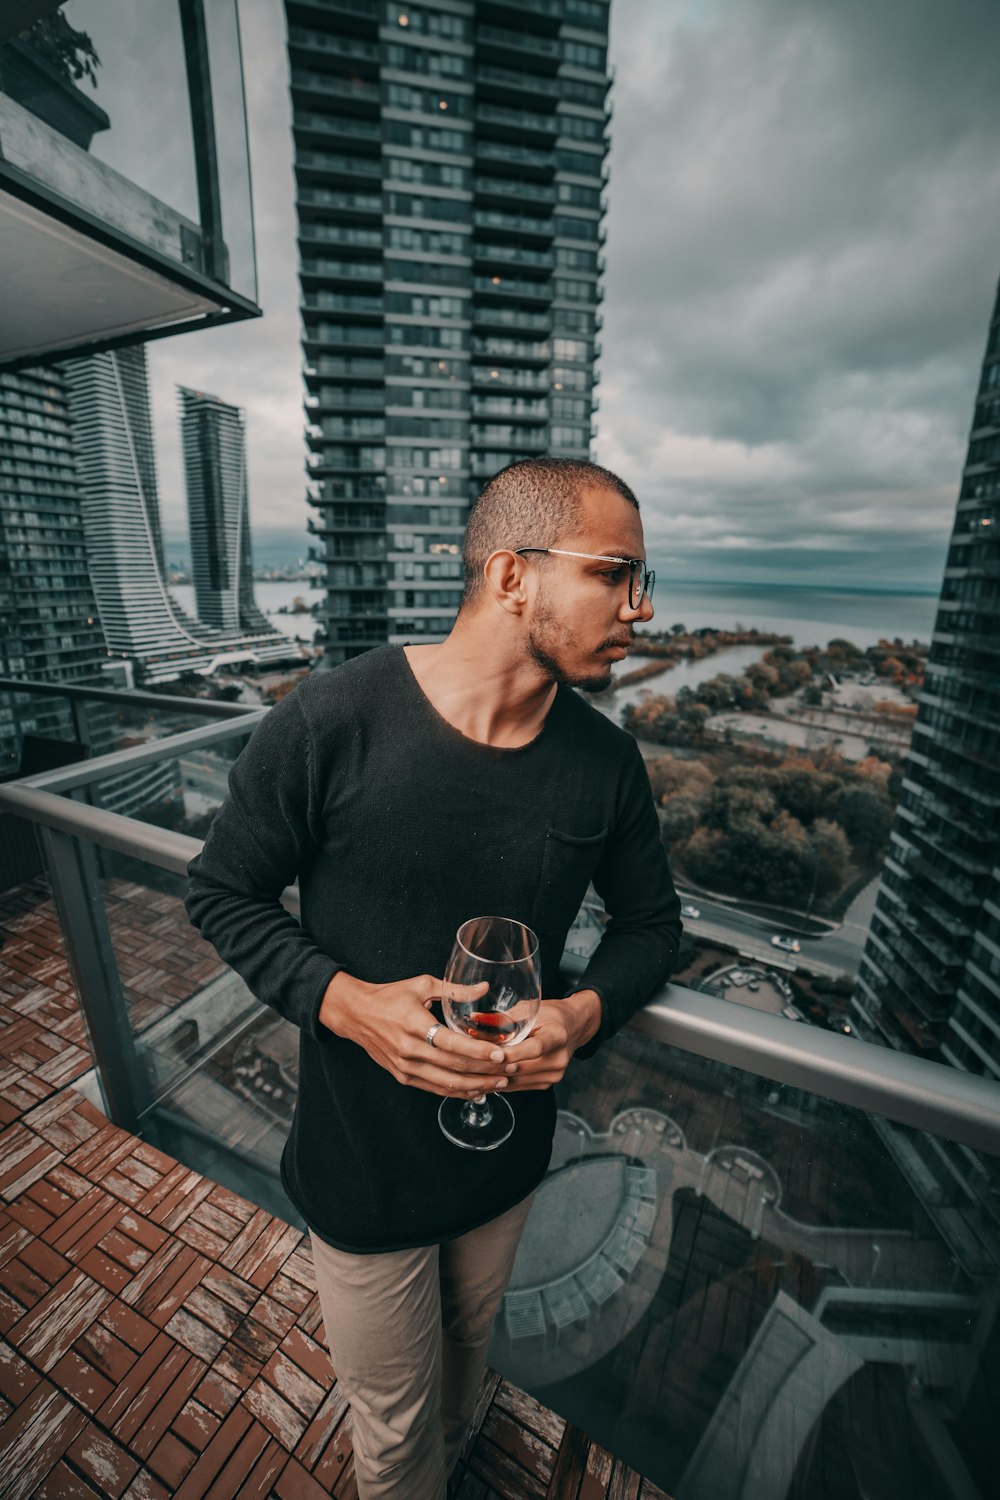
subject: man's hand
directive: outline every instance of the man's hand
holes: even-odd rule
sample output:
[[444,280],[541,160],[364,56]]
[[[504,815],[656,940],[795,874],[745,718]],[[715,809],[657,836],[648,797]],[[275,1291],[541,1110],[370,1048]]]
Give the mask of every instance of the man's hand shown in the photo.
[[[339,971],[328,985],[319,1012],[319,1021],[333,1033],[358,1044],[400,1083],[444,1097],[472,1097],[509,1086],[503,1065],[508,1061],[507,1053],[493,1044],[466,1037],[441,1025],[432,1046],[425,1039],[433,1020],[428,1007],[442,993],[443,981],[426,974],[382,985],[367,983]],[[488,986],[484,983],[466,987],[471,997],[484,993]]]
[[602,1009],[598,995],[593,990],[583,990],[562,1000],[541,1002],[535,1026],[525,1041],[509,1049],[506,1060],[505,1070],[509,1076],[508,1090],[531,1090],[547,1088],[561,1081],[575,1052],[594,1036],[601,1025]]

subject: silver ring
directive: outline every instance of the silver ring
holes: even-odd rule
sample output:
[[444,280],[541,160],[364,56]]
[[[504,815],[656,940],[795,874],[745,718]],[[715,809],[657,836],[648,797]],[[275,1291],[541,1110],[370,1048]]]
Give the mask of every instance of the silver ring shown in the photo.
[[425,1037],[425,1043],[433,1047],[435,1044],[435,1037],[437,1033],[441,1028],[441,1023],[434,1022],[428,1030]]

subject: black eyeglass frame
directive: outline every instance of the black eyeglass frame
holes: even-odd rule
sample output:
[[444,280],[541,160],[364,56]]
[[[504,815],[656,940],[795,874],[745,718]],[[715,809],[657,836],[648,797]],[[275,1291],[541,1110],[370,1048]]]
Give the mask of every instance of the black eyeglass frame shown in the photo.
[[[629,566],[628,596],[630,609],[636,610],[640,608],[644,597],[651,601],[656,577],[655,570],[649,569],[644,559],[630,558],[621,556],[593,554],[550,547],[521,547],[513,550],[517,556],[531,552],[580,558],[591,560],[612,562]],[[634,596],[637,576],[642,580],[637,599]]]

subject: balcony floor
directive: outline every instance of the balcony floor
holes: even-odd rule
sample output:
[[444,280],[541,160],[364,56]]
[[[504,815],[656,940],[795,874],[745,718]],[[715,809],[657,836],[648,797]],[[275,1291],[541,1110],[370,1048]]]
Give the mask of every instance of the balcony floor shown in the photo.
[[[35,882],[0,895],[0,1418],[3,1494],[11,1500],[226,1500],[233,1496],[299,1500],[356,1496],[348,1411],[326,1357],[308,1243],[302,1233],[112,1124],[71,1086],[92,1063],[52,903],[44,886]],[[460,1471],[460,1499],[667,1500],[662,1491],[530,1397],[489,1371]],[[124,890],[132,957],[142,966],[141,925],[134,921],[142,887]],[[150,923],[180,920],[178,903],[150,891]],[[163,936],[149,932],[147,966],[163,958]]]

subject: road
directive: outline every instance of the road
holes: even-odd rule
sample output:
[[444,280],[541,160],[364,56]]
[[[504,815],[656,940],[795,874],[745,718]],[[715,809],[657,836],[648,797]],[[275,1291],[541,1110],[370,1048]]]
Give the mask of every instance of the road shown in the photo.
[[682,900],[696,905],[700,912],[699,919],[683,918],[685,927],[693,936],[737,946],[742,953],[790,969],[801,966],[825,974],[856,973],[864,947],[867,930],[863,897],[869,905],[874,902],[874,889],[867,888],[849,910],[845,922],[836,930],[821,937],[800,939],[801,951],[797,954],[782,951],[771,944],[771,935],[788,930],[775,920],[748,913],[724,903],[714,902],[699,895],[682,895]]

